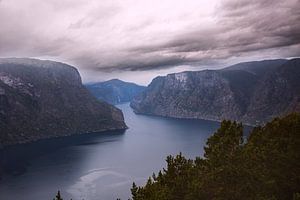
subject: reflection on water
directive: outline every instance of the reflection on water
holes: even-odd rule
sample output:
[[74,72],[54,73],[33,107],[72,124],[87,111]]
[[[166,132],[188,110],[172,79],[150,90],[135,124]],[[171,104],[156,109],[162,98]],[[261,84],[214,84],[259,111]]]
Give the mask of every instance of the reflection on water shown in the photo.
[[167,155],[174,154],[181,152],[185,155],[192,158],[203,154],[203,150],[207,137],[215,131],[218,127],[220,123],[202,120],[188,120],[170,119],[158,117],[138,115],[133,113],[128,104],[118,106],[123,110],[126,122],[130,128],[124,132],[114,132],[95,134],[91,134],[45,140],[29,144],[16,146],[9,148],[4,151],[0,152],[0,169],[2,173],[2,180],[0,180],[0,199],[16,199],[20,200],[35,199],[52,199],[59,188],[66,199],[71,198],[75,200],[79,199],[94,200],[114,200],[117,198],[127,199],[130,194],[130,188],[133,181],[139,184],[143,184],[151,174],[161,169],[165,164],[165,158]]
[[54,153],[58,151],[63,148],[70,146],[89,145],[96,145],[101,143],[110,142],[116,141],[120,139],[125,131],[113,131],[115,132],[101,133],[101,140],[98,136],[98,134],[80,135],[69,137],[56,138],[52,139],[43,140],[29,144],[15,145],[17,146],[10,147],[0,152],[0,171],[5,175],[9,174],[10,175],[21,175],[25,172],[30,160],[33,160],[45,154],[49,154]]

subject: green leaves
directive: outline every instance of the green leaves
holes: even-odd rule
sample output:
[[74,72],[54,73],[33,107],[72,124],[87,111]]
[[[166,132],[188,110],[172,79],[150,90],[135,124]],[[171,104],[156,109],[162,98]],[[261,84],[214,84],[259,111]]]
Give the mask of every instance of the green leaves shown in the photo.
[[61,196],[60,192],[59,190],[54,200],[63,200]]
[[240,150],[243,143],[243,129],[242,124],[237,124],[236,122],[226,121],[221,122],[221,126],[214,135],[209,138],[207,142],[207,146],[205,148],[204,147],[205,151],[204,157],[209,160],[223,163],[225,160],[230,159],[235,155],[236,151]]
[[293,114],[281,119],[275,119],[270,123],[263,127],[254,128],[246,143],[243,140],[243,129],[242,125],[235,122],[227,121],[223,121],[219,129],[208,139],[205,151],[204,158],[197,158],[193,160],[186,159],[181,153],[174,157],[169,155],[166,160],[167,164],[167,168],[157,174],[150,177],[147,183],[144,187],[138,187],[134,184],[132,190],[132,194],[133,200],[195,200],[199,199],[204,200],[249,200],[255,199],[268,200],[282,200],[299,199],[300,183],[300,114]]

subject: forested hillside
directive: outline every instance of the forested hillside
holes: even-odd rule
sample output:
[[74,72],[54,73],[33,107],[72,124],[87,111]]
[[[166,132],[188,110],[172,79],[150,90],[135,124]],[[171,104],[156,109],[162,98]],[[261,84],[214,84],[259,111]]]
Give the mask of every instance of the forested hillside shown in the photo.
[[253,130],[248,138],[244,139],[242,125],[235,122],[227,121],[223,121],[220,128],[208,140],[205,149],[205,154],[203,158],[199,157],[193,160],[187,159],[181,154],[175,156],[168,156],[166,160],[167,164],[167,168],[151,176],[145,186],[137,187],[135,183],[131,189],[133,200],[242,200],[254,199],[269,200],[283,200],[300,199],[300,114],[292,114],[282,119],[277,118],[263,127],[258,127]]

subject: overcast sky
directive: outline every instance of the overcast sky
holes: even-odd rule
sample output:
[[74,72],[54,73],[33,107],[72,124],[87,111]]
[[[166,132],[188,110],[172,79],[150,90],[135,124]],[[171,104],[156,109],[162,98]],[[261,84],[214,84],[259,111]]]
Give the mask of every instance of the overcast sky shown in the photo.
[[277,58],[287,58],[300,56],[300,0],[0,0],[0,57],[30,57],[55,60],[65,62],[78,68],[85,82],[100,81],[112,78],[118,78],[143,84],[148,84],[154,76],[187,70],[198,70],[206,68],[220,68],[237,62],[244,61]]

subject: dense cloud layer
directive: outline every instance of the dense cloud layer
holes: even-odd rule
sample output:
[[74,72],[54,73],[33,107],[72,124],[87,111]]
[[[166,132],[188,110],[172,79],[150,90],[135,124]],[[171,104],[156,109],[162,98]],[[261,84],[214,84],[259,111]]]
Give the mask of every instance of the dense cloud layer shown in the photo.
[[88,81],[94,74],[105,73],[136,72],[164,70],[189,70],[191,66],[197,69],[223,66],[232,62],[255,59],[286,57],[295,57],[300,55],[300,0],[294,0],[213,0],[189,0],[185,1],[177,0],[153,0],[149,1],[131,0],[88,0],[26,0],[22,1],[14,0],[0,0],[0,57],[31,57],[48,58],[66,62],[77,65]]

